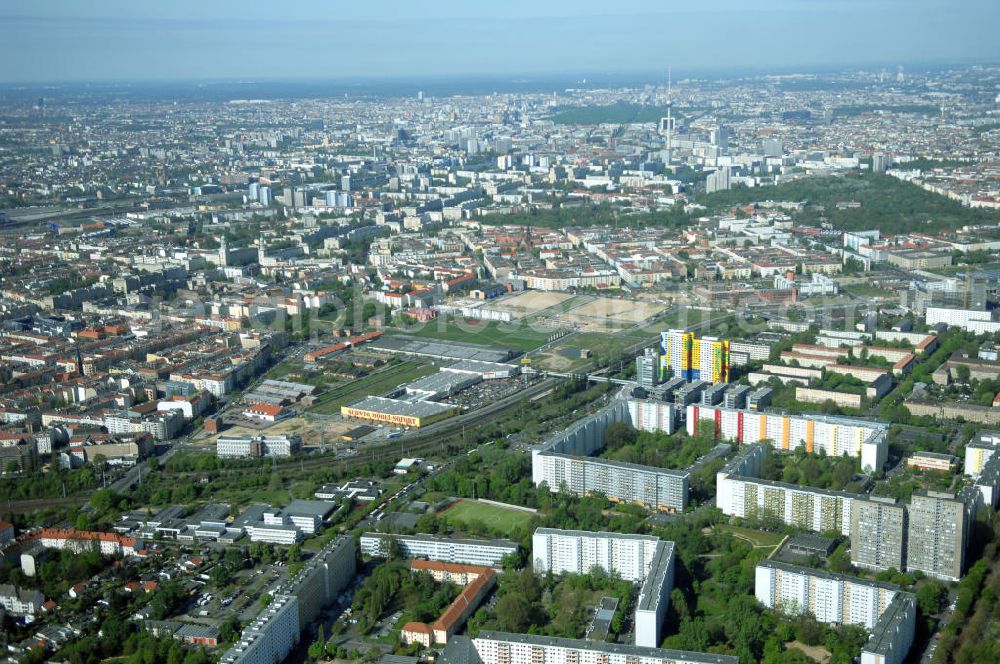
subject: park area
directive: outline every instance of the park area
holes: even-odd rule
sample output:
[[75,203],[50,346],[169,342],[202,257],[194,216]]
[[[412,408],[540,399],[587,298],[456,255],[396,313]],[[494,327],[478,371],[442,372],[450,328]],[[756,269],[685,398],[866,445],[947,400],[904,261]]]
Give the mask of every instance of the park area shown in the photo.
[[751,545],[756,549],[764,549],[766,554],[770,554],[784,539],[784,535],[778,533],[774,533],[735,526],[727,524],[718,524],[713,527],[716,532],[725,532],[730,534],[737,539],[741,540]]
[[482,524],[488,530],[510,534],[519,528],[525,528],[534,515],[532,512],[468,499],[462,499],[438,513],[438,517],[458,527],[468,527],[475,524]]

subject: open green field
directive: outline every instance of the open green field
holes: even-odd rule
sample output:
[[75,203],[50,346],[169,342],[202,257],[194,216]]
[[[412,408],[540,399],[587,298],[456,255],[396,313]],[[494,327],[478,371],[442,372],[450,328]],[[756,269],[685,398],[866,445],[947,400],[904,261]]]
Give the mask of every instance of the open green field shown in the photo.
[[686,308],[682,305],[673,306],[666,315],[649,324],[645,325],[633,334],[639,334],[643,337],[654,335],[663,330],[679,328],[690,330],[694,328],[698,329],[700,337],[710,333],[703,329],[705,321],[713,321],[712,332],[723,323],[729,322],[725,318],[733,313],[731,311],[720,309],[709,310],[691,307]]
[[332,414],[339,413],[341,407],[370,395],[380,395],[391,390],[399,385],[436,372],[436,367],[413,361],[406,361],[369,375],[359,379],[347,382],[330,390],[319,397],[319,403],[310,410],[320,414]]
[[340,382],[337,378],[324,374],[319,374],[309,375],[309,372],[304,371],[301,359],[294,359],[292,360],[285,360],[271,367],[262,378],[262,380],[270,379],[283,380],[288,380],[290,374],[295,374],[293,382],[298,382],[323,387]]
[[523,324],[515,323],[503,323],[492,321],[479,321],[465,320],[460,325],[452,321],[440,322],[434,319],[418,330],[391,329],[387,332],[426,338],[484,344],[524,351],[530,351],[544,344],[551,333],[546,331],[537,331]]
[[[532,363],[539,368],[551,371],[566,372],[582,371],[592,366],[595,360],[614,356],[626,347],[635,344],[640,338],[624,334],[610,332],[606,334],[592,333],[588,332],[570,335],[542,351],[532,355]],[[584,358],[579,355],[582,349],[591,350],[594,357]]]
[[458,526],[467,525],[472,522],[477,521],[494,530],[510,534],[517,528],[525,528],[533,515],[528,512],[481,503],[466,499],[440,513],[441,518]]
[[898,293],[877,287],[870,284],[859,283],[857,284],[851,284],[843,287],[844,291],[858,297],[897,297]]
[[725,524],[719,524],[713,528],[720,532],[728,532],[737,538],[752,544],[755,547],[762,547],[773,548],[778,546],[784,537],[782,534],[767,532]]

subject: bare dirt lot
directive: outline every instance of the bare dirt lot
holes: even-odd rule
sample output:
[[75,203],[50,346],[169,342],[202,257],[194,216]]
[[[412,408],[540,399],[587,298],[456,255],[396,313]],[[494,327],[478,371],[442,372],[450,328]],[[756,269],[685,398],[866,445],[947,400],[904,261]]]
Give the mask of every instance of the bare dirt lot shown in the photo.
[[624,323],[638,323],[659,313],[666,309],[665,305],[628,300],[622,300],[600,297],[567,313],[563,318],[575,319],[582,323],[594,320],[603,320],[607,319]]
[[507,311],[519,317],[528,316],[543,310],[557,305],[570,299],[575,296],[567,293],[539,291],[527,291],[516,295],[501,299],[490,307],[502,311]]
[[[223,431],[221,435],[231,436],[254,435],[273,435],[296,434],[301,435],[303,446],[307,447],[320,445],[320,431],[324,433],[326,444],[333,444],[339,440],[340,435],[358,425],[354,423],[327,418],[321,418],[293,417],[276,423],[269,427],[257,429],[240,426],[233,426]],[[214,444],[218,436],[213,436],[199,443]]]
[[809,646],[796,640],[784,643],[786,650],[791,649],[797,649],[811,659],[820,664],[827,664],[830,660],[832,656],[831,652],[820,646]]

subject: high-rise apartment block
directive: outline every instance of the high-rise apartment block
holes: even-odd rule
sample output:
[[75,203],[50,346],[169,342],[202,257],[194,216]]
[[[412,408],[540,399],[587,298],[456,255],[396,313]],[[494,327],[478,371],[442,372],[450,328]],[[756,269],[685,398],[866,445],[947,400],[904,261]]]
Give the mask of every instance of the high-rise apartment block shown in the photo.
[[769,608],[777,609],[788,615],[812,614],[819,622],[842,624],[857,624],[872,629],[881,614],[900,590],[895,586],[765,559],[757,565],[755,576],[755,593],[758,600]]
[[929,491],[913,493],[908,510],[908,533],[906,567],[908,571],[919,571],[933,577],[957,582],[962,576],[968,532],[966,516],[966,503],[949,493]]
[[360,536],[360,550],[366,556],[379,558],[388,557],[390,550],[390,542],[395,542],[404,556],[451,563],[496,567],[500,567],[505,556],[516,554],[518,549],[517,543],[507,540],[478,540],[449,538],[423,534],[403,535],[399,534],[367,532]]
[[665,377],[669,374],[689,381],[702,380],[713,382],[728,382],[730,365],[729,354],[729,342],[713,337],[696,338],[694,334],[676,329],[661,332],[661,347],[662,353],[661,366]]
[[636,379],[639,385],[646,388],[650,388],[654,387],[659,383],[660,375],[660,354],[658,350],[654,348],[647,348],[642,356],[636,357]]
[[755,592],[757,599],[766,606],[790,615],[811,614],[820,622],[832,624],[850,624],[864,626],[871,635],[861,652],[861,664],[901,664],[909,652],[915,633],[917,607],[915,596],[892,585],[878,583],[838,574],[767,560],[759,563],[756,569]]
[[654,536],[539,528],[534,533],[532,543],[532,565],[535,572],[559,574],[567,573],[586,574],[595,568],[628,581],[641,584],[635,612],[635,645],[653,648],[659,645],[661,628],[665,617],[674,580],[674,543],[661,540]]
[[475,639],[452,638],[441,659],[449,664],[697,664],[738,664],[738,658],[733,656],[691,652],[557,637],[482,631]]
[[775,519],[785,524],[820,532],[835,530],[851,538],[852,563],[858,567],[878,571],[894,568],[900,571],[918,571],[939,579],[957,581],[962,575],[970,521],[982,498],[979,487],[967,487],[957,497],[951,493],[916,492],[908,504],[894,499],[834,491],[759,479],[769,446],[757,443],[745,447],[717,473],[717,506],[725,515],[754,519]]
[[858,567],[878,571],[893,568],[903,571],[906,548],[907,522],[906,506],[896,499],[887,497],[859,497],[854,499],[851,512],[851,556],[852,564]]
[[689,404],[686,413],[686,427],[689,435],[695,435],[700,421],[714,421],[718,437],[747,444],[768,441],[775,450],[792,451],[801,446],[808,453],[824,452],[829,456],[847,455],[861,458],[862,468],[869,472],[881,470],[887,460],[888,446],[886,439],[887,424],[879,422],[855,418],[825,416],[813,414],[794,415]]
[[1000,431],[980,431],[966,446],[963,472],[967,475],[976,476],[981,474],[987,462],[1000,448]]
[[605,407],[551,437],[532,451],[532,479],[536,486],[546,484],[553,493],[563,488],[577,495],[600,493],[615,502],[632,503],[663,511],[682,511],[687,504],[690,473],[685,470],[666,469],[620,462],[588,456],[604,447],[604,433],[609,423],[626,422],[641,430],[673,433],[674,405],[658,401],[626,397],[623,391]]
[[857,495],[844,492],[837,492],[731,474],[727,473],[725,467],[717,475],[717,506],[727,515],[760,520],[776,519],[782,523],[816,532],[837,531],[844,535],[850,534],[852,504]]

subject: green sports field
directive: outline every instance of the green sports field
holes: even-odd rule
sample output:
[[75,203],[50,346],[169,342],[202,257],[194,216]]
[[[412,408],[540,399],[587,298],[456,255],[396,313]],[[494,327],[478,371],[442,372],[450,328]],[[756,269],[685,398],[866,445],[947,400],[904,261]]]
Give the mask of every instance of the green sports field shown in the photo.
[[480,503],[470,500],[464,500],[439,514],[441,518],[459,527],[477,521],[489,528],[507,534],[511,534],[515,528],[525,528],[534,514],[527,512]]

